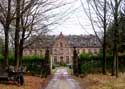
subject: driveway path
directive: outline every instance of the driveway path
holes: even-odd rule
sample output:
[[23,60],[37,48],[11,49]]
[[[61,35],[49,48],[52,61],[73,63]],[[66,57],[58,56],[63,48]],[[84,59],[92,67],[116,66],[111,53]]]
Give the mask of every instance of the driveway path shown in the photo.
[[66,69],[60,69],[58,70],[57,70],[53,78],[49,83],[47,87],[44,89],[80,89],[78,82],[71,78],[68,73]]

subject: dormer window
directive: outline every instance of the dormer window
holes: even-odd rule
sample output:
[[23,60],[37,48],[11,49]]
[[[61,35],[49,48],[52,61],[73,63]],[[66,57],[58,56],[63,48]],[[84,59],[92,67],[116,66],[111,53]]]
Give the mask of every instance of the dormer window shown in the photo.
[[96,44],[96,42],[94,42],[94,47]]

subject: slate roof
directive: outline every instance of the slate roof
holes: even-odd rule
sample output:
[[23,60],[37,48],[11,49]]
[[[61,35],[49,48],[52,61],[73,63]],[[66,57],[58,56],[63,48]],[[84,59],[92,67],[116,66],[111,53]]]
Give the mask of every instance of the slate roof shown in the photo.
[[[89,48],[93,47],[96,48],[100,48],[101,46],[96,36],[92,35],[67,35],[69,36],[64,36],[68,42],[70,46],[70,47],[74,47],[75,45],[75,47],[84,48]],[[52,48],[52,47],[54,43],[58,38],[60,36],[51,35],[47,35],[45,36],[39,37],[35,40],[33,44],[28,47],[31,48],[44,48],[48,47]]]
[[[31,37],[30,42],[31,40],[34,40],[34,42],[28,48],[33,48],[33,49],[36,49],[36,48],[46,48],[46,47],[51,47],[52,46],[55,39],[55,36],[48,35],[48,36],[40,36],[36,38],[35,37]],[[35,40],[34,39],[35,39]],[[28,40],[29,41],[29,40]]]
[[101,47],[101,45],[98,40],[96,36],[92,35],[72,35],[67,37],[69,41],[70,46],[73,47],[75,47],[73,46],[81,48],[88,47]]

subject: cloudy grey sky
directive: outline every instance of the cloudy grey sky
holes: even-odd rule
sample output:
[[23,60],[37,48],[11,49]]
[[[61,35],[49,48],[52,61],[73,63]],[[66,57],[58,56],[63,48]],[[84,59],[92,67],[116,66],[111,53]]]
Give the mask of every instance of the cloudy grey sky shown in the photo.
[[[80,0],[74,0],[75,1],[73,2],[69,5],[64,6],[64,7],[58,10],[61,12],[65,12],[67,13],[62,13],[66,15],[63,19],[63,20],[60,21],[59,24],[54,26],[53,28],[55,28],[49,33],[52,34],[57,34],[57,35],[61,32],[66,35],[73,34],[79,35],[84,34],[94,34],[93,30],[92,30],[90,22],[87,17],[86,14],[85,14],[80,2]],[[86,6],[86,5],[85,1],[87,0],[83,0],[84,5]],[[74,1],[72,0],[66,0],[67,2],[72,1]]]

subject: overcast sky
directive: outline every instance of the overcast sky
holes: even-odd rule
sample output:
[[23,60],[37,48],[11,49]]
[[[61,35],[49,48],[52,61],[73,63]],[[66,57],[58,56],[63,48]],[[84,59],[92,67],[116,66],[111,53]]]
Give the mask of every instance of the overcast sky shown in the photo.
[[[65,12],[68,8],[68,10],[65,14],[67,15],[63,18],[64,19],[60,21],[59,24],[54,26],[53,28],[55,28],[49,33],[52,34],[57,34],[57,35],[61,32],[66,35],[73,34],[79,35],[84,34],[94,34],[93,30],[92,30],[90,22],[85,14],[81,5],[80,0],[76,0],[69,5],[62,7],[64,8],[59,9],[60,12]],[[86,5],[85,1],[87,0],[83,0],[84,5]],[[68,2],[73,0],[66,0]],[[82,28],[81,26],[80,24],[82,24]]]

